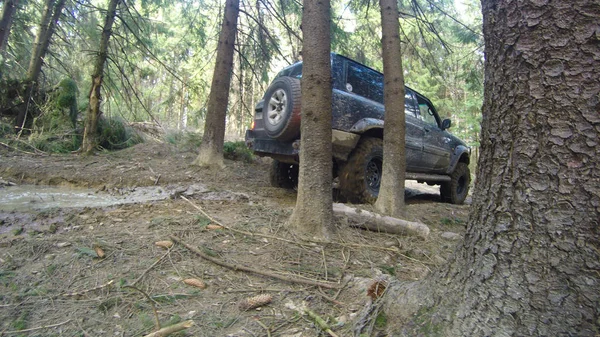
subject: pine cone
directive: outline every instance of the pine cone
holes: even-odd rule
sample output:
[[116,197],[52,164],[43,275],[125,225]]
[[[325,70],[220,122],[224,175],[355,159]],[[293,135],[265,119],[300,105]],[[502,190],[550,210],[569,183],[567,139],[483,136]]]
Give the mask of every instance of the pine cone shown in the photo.
[[162,248],[168,249],[172,247],[173,246],[173,242],[169,240],[165,240],[163,241],[159,241],[155,242],[155,245]]
[[261,294],[250,298],[242,299],[244,300],[240,301],[239,306],[240,310],[244,311],[260,307],[265,305],[271,302],[273,297],[269,294]]
[[388,284],[385,280],[375,280],[369,287],[367,291],[367,295],[373,299],[374,300],[375,300],[383,296]]
[[191,278],[189,279],[184,279],[183,282],[188,285],[196,287],[201,289],[205,289],[206,288],[206,284],[202,280]]

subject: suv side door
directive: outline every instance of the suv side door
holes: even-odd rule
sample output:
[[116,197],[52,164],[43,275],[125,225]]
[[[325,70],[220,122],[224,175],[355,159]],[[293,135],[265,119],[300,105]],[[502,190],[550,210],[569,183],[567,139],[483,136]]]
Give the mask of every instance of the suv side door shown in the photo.
[[431,172],[445,173],[450,165],[452,151],[451,146],[451,139],[445,131],[441,129],[441,120],[431,102],[416,92],[417,101],[419,109],[417,110],[419,123],[423,131],[423,150],[422,163],[424,168]]

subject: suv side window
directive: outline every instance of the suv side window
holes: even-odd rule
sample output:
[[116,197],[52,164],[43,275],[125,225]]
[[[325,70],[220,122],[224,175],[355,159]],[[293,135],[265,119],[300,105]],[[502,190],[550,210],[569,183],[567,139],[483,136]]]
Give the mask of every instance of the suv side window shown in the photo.
[[383,80],[382,75],[368,68],[348,62],[347,73],[346,90],[366,98],[383,104]]
[[417,116],[416,106],[415,101],[414,94],[410,89],[405,87],[405,114],[415,117]]
[[425,122],[426,123],[436,127],[440,127],[436,116],[434,112],[435,111],[431,104],[424,99],[418,95],[417,94],[417,98],[419,109],[419,116],[418,114],[419,119]]

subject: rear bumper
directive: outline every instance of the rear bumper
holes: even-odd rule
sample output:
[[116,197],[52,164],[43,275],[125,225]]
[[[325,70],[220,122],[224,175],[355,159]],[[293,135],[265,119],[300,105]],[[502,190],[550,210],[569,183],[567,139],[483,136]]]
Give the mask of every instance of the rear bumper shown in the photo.
[[283,142],[276,140],[267,138],[263,138],[256,134],[256,132],[252,130],[246,130],[245,141],[246,144],[256,155],[261,156],[271,157],[282,162],[292,163],[297,164],[299,161],[300,139],[290,142]]
[[[246,144],[256,155],[261,156],[271,157],[282,162],[298,164],[299,160],[300,144],[300,139],[290,142],[283,142],[265,137],[263,132],[251,130],[246,130],[245,140]],[[340,160],[345,161],[360,139],[360,135],[348,132],[337,130],[332,130],[332,156]]]

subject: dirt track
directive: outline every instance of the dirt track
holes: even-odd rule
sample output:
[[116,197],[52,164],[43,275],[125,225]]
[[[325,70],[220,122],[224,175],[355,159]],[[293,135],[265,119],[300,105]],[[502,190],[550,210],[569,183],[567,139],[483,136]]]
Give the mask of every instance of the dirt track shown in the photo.
[[[409,192],[408,220],[420,221],[430,226],[432,233],[429,240],[351,229],[340,220],[334,243],[300,242],[284,225],[295,203],[295,192],[269,187],[267,178],[268,161],[260,160],[250,163],[227,161],[225,170],[213,171],[191,167],[195,153],[180,151],[169,145],[149,142],[122,151],[87,157],[72,155],[35,155],[0,151],[0,179],[20,185],[35,184],[85,187],[112,194],[127,193],[143,186],[157,186],[169,191],[169,197],[163,200],[103,207],[63,208],[0,213],[0,332],[34,329],[20,334],[35,336],[141,336],[155,330],[153,306],[162,326],[190,319],[196,324],[181,335],[194,336],[296,336],[326,335],[299,309],[304,306],[326,319],[340,337],[351,335],[353,323],[367,299],[366,287],[383,274],[407,280],[420,279],[447,259],[457,241],[441,238],[444,232],[463,233],[469,207],[440,203],[438,194],[413,190]],[[156,241],[167,240],[173,235],[217,260],[282,275],[293,280],[309,280],[344,285],[341,290],[322,288],[229,269],[203,259],[179,244],[168,251],[154,245]],[[272,302],[258,309],[240,310],[239,302],[259,294],[271,294]],[[189,278],[200,279],[208,286],[204,290],[181,282]],[[228,228],[208,229],[217,221]],[[102,249],[105,258],[98,258],[96,248]],[[189,190],[190,184],[203,187]],[[12,187],[0,187],[2,193]]]

